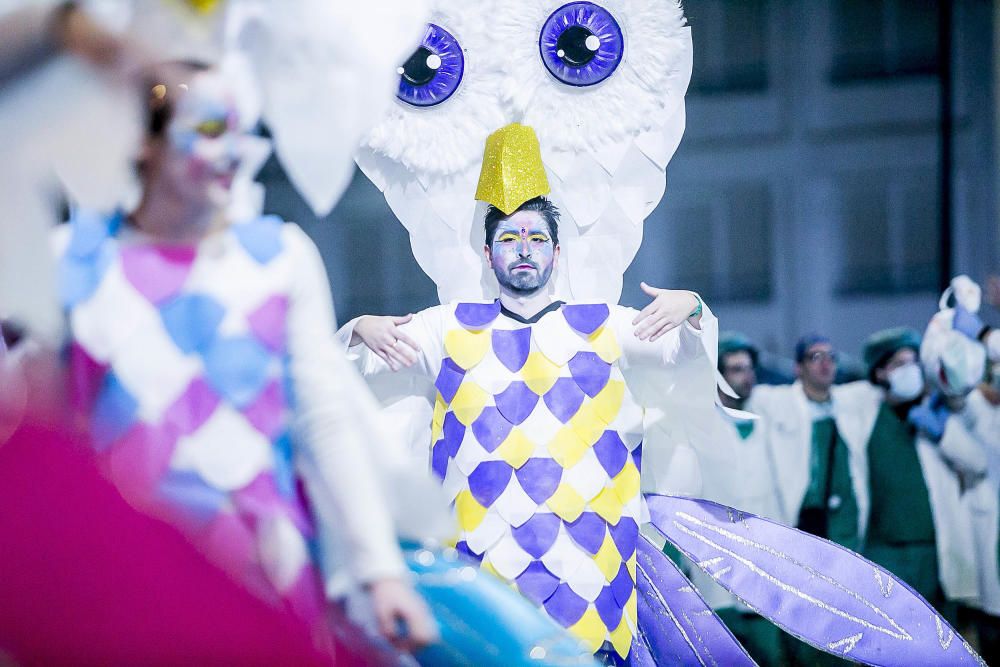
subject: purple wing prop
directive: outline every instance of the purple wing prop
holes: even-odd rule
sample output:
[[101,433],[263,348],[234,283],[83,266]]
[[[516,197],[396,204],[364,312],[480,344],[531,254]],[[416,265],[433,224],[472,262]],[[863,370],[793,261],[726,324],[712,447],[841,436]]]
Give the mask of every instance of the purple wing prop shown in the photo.
[[981,658],[921,596],[887,571],[856,554],[833,543],[765,519],[705,500],[651,494],[646,496],[653,525],[696,564],[761,615],[792,634],[822,650],[866,664],[884,667],[926,665],[938,667],[957,665],[985,665]]
[[645,537],[640,536],[637,552],[637,572],[639,635],[633,646],[632,664],[636,667],[654,667],[658,665],[702,665],[755,666],[754,662],[721,621],[712,611],[675,564]]

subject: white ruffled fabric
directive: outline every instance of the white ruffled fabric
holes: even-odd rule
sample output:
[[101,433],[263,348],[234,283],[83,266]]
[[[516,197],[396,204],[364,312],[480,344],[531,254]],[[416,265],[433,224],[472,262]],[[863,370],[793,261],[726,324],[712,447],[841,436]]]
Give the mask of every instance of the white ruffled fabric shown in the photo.
[[[415,259],[437,286],[441,303],[495,297],[496,285],[482,257],[484,207],[473,202],[486,135],[515,120],[533,127],[538,135],[553,200],[562,212],[560,228],[561,260],[553,279],[556,295],[567,300],[618,302],[624,273],[640,246],[643,222],[664,196],[666,167],[680,141],[685,125],[684,96],[690,79],[692,60],[690,33],[677,0],[606,0],[600,4],[621,24],[625,38],[625,57],[611,78],[591,87],[564,85],[549,74],[538,57],[538,33],[548,15],[563,4],[560,0],[465,3],[457,0],[437,0],[432,20],[454,34],[465,48],[466,68],[459,91],[439,106],[418,109],[398,102],[362,145],[356,160],[364,173],[382,191],[394,213],[410,233]],[[470,26],[487,26],[486,35]]]

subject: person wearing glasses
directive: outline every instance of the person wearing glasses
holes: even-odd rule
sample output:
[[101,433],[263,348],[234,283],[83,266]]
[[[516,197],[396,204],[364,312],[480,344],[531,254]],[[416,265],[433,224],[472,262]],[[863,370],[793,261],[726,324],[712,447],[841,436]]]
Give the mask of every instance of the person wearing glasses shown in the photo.
[[[790,385],[759,386],[754,392],[748,409],[758,415],[766,426],[766,454],[774,476],[773,491],[782,521],[856,551],[861,547],[868,503],[867,469],[863,443],[846,440],[843,433],[844,412],[833,391],[838,367],[838,354],[827,336],[815,332],[801,337],[795,347],[795,365],[796,381]],[[841,660],[821,653],[802,643],[787,638],[786,648],[791,664],[845,664]]]

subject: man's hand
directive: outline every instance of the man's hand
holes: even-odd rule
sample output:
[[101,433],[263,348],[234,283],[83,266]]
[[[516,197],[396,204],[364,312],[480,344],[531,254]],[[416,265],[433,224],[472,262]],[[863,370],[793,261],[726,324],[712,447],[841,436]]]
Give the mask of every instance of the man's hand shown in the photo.
[[[647,340],[654,341],[666,333],[680,325],[691,316],[698,306],[698,300],[692,292],[681,290],[670,290],[652,287],[643,282],[639,285],[643,291],[654,299],[641,311],[632,322],[636,325],[635,336],[641,340]],[[697,322],[693,321],[693,325],[697,326]]]
[[417,360],[420,349],[419,345],[404,333],[399,326],[412,320],[412,314],[404,316],[362,316],[355,326],[350,343],[352,346],[362,342],[388,364],[393,371],[412,366]]
[[425,603],[409,585],[398,579],[388,578],[374,581],[369,586],[372,605],[381,634],[399,650],[413,652],[437,640],[438,636],[437,628]]

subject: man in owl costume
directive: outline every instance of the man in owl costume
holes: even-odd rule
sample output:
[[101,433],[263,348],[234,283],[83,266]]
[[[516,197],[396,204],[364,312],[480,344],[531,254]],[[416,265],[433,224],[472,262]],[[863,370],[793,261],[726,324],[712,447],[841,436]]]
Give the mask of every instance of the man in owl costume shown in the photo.
[[408,319],[361,317],[341,330],[365,376],[396,369],[433,378],[436,387],[431,456],[432,466],[453,502],[461,532],[457,548],[506,580],[596,651],[603,650],[626,660],[637,630],[636,547],[643,515],[640,487],[644,411],[629,388],[635,374],[655,369],[678,376],[687,373],[704,376],[703,386],[714,386],[714,361],[706,350],[716,348],[716,320],[694,293],[643,287],[654,299],[643,312],[603,303],[566,303],[553,299],[546,288],[559,257],[558,209],[543,197],[549,190],[533,130],[515,123],[495,133],[488,143],[477,198],[487,202],[485,254],[500,284],[500,299],[432,307]]

